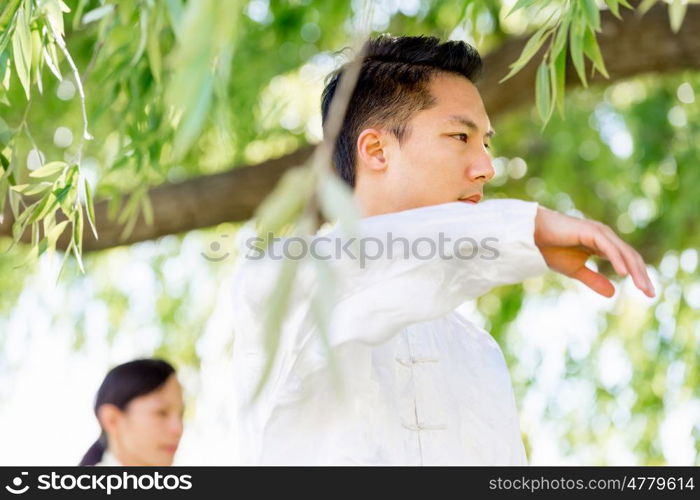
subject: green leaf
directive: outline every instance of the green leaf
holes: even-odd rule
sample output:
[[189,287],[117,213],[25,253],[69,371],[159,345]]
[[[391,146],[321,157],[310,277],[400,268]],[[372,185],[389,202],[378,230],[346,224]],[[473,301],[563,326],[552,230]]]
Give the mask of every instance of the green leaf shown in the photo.
[[126,26],[130,26],[135,13],[137,13],[139,8],[141,7],[141,2],[135,2],[119,2],[119,7],[117,10],[121,23]]
[[640,15],[644,15],[649,10],[656,4],[658,0],[642,0],[642,1],[637,8],[638,12]]
[[145,194],[145,192],[142,188],[130,194],[129,198],[120,214],[117,222],[125,225],[119,239],[124,240],[130,236],[134,228],[139,217],[139,213],[138,209],[141,205],[142,198]]
[[550,58],[550,62],[548,65],[548,72],[549,86],[551,91],[550,108],[548,111],[548,117],[552,118],[551,117],[553,110],[557,105],[559,100],[559,89],[557,83],[557,74],[556,59],[552,63]]
[[61,176],[57,182],[58,187],[54,192],[63,211],[67,214],[73,210],[75,201],[78,194],[78,186],[79,168],[77,164],[72,164]]
[[24,90],[28,101],[30,98],[31,68],[32,46],[29,22],[29,17],[24,4],[18,10],[14,33],[12,38],[13,54],[17,75]]
[[90,186],[86,178],[84,184],[86,202],[86,206],[88,221],[94,236],[97,241],[98,235],[96,229],[95,223],[94,206]]
[[14,191],[19,193],[23,193],[26,190],[32,185],[30,184],[16,184],[18,185],[10,186],[10,189]]
[[44,5],[43,9],[49,23],[55,28],[59,35],[64,36],[65,34],[63,18],[63,12],[70,12],[70,9],[64,4],[62,0],[44,0]]
[[53,185],[49,182],[41,182],[34,184],[22,184],[13,186],[9,189],[11,189],[26,196],[32,196],[43,193],[49,189]]
[[140,33],[139,42],[137,48],[131,61],[132,66],[138,63],[142,56],[146,48],[148,37],[148,29],[149,9],[141,9],[139,15],[139,19]]
[[9,192],[9,179],[0,176],[0,224],[4,223],[4,211],[6,200],[9,195],[8,190]]
[[77,193],[76,186],[72,185],[68,185],[60,190],[60,196],[57,196],[57,200],[61,208],[66,214],[72,211],[74,207],[74,204]]
[[686,13],[687,7],[686,1],[682,0],[673,0],[669,7],[670,26],[675,34],[679,31]]
[[21,195],[10,190],[8,190],[8,196],[10,204],[11,211],[15,220],[19,215],[20,211],[19,204],[20,206]]
[[65,183],[71,185],[76,184],[79,176],[79,165],[73,162],[68,169],[62,176],[62,178],[65,178]]
[[81,22],[83,26],[93,22],[99,20],[112,13],[114,9],[114,4],[107,4],[100,7],[93,9],[86,13],[82,18]]
[[314,324],[318,326],[319,333],[327,354],[327,363],[330,369],[331,376],[336,384],[340,383],[340,376],[331,344],[330,339],[330,326],[332,318],[332,314],[336,301],[336,279],[333,270],[328,262],[320,259],[313,259],[316,279],[318,285],[311,298],[310,309],[313,318]]
[[74,12],[73,18],[73,22],[72,27],[74,31],[78,29],[82,18],[84,9],[86,5],[90,0],[79,0],[77,7]]
[[[7,98],[6,94],[9,90],[11,71],[11,64],[9,51],[3,51],[4,49],[0,45],[0,102],[9,106],[9,101]],[[7,140],[3,136],[8,129],[7,124],[0,117],[0,151],[3,145],[7,144]]]
[[263,321],[265,349],[267,356],[266,362],[252,398],[253,402],[259,397],[271,373],[280,343],[279,339],[282,329],[282,325],[287,313],[299,262],[295,259],[283,259],[280,270],[270,295],[265,302],[267,306]]
[[70,254],[73,248],[73,242],[71,237],[71,240],[68,246],[65,251],[59,270],[56,281],[56,283],[58,283],[61,277],[67,261]]
[[567,41],[569,28],[571,23],[571,15],[567,13],[563,18],[558,28],[552,45],[550,57],[556,58],[559,54],[564,48]]
[[548,120],[551,109],[551,91],[550,86],[548,66],[545,61],[542,61],[538,68],[536,78],[536,106],[540,117],[545,125]]
[[[78,206],[78,208],[75,212],[75,217],[73,221],[73,239],[75,244],[75,248],[82,252],[82,243],[84,226],[83,225],[83,211],[82,206]],[[82,268],[82,262],[81,264],[81,270]]]
[[56,196],[55,192],[49,192],[45,197],[40,200],[40,204],[32,217],[31,222],[35,222],[44,218],[48,214],[53,211],[58,207],[59,202]]
[[49,229],[55,225],[55,219],[56,213],[49,214],[49,215],[43,219],[44,228],[44,232],[47,233]]
[[556,58],[553,65],[555,76],[555,82],[553,85],[557,107],[561,115],[563,116],[565,104],[565,92],[566,72],[567,50],[562,50]]
[[511,70],[508,75],[499,81],[499,84],[510,78],[526,65],[541,47],[548,37],[549,33],[545,27],[542,27],[531,36],[518,59],[510,65]]
[[49,47],[48,51],[45,45],[42,49],[42,53],[46,64],[49,69],[59,81],[63,81],[63,77],[60,71],[60,67],[59,65],[55,48],[55,45],[51,39],[49,39],[48,43],[46,43]]
[[148,225],[153,225],[154,218],[153,207],[149,196],[147,192],[143,196],[141,206],[144,218],[144,222]]
[[130,194],[128,200],[124,206],[117,220],[117,224],[123,224],[127,222],[127,221],[137,209],[140,203],[142,194],[141,190],[137,190]]
[[47,236],[49,247],[53,249],[56,245],[57,240],[64,231],[66,227],[70,221],[68,220],[64,220],[59,223],[48,231]]
[[[9,128],[6,122],[0,117],[0,152],[8,145],[13,136],[13,130]],[[3,165],[6,169],[8,167],[6,158],[2,155],[3,161]],[[3,56],[0,54],[0,65],[2,62]]]
[[266,244],[268,235],[277,233],[285,226],[292,223],[298,218],[310,195],[313,187],[312,176],[313,172],[307,167],[296,167],[287,171],[271,194],[266,197],[256,211],[258,232]]
[[600,13],[595,0],[580,0],[582,5],[583,12],[588,25],[596,31],[600,30]]
[[321,208],[327,219],[332,220],[337,219],[339,223],[344,229],[346,236],[351,237],[359,233],[359,211],[355,203],[352,192],[349,186],[336,175],[331,172],[322,177],[319,193],[319,199]]
[[510,16],[513,12],[518,11],[516,10],[524,9],[535,3],[536,0],[518,0],[511,10],[508,13],[506,17]]
[[162,59],[159,36],[161,29],[161,25],[160,21],[161,17],[160,13],[156,13],[153,24],[148,31],[147,49],[147,55],[152,74],[157,85],[160,85],[161,81],[162,67]]
[[63,187],[55,190],[53,193],[56,197],[56,198],[59,203],[65,200],[69,193],[73,187],[71,184],[68,184]]
[[67,163],[62,161],[53,161],[55,162],[50,162],[39,168],[29,173],[29,177],[37,179],[41,179],[52,180],[56,179],[65,169],[67,167]]
[[36,247],[38,242],[39,242],[39,224],[37,223],[32,223],[30,228],[31,238],[30,246],[32,247]]
[[42,255],[48,248],[48,243],[49,243],[47,238],[42,238],[39,242],[37,246],[37,257]]
[[589,27],[585,32],[584,39],[584,52],[593,63],[594,67],[605,77],[610,78],[605,67],[602,55],[600,51],[599,46],[594,33]]
[[15,220],[12,227],[13,240],[11,246],[5,251],[8,252],[18,243],[33,215],[38,210],[39,200],[26,208]]
[[77,248],[74,244],[72,247],[73,248],[73,252],[79,267],[80,270],[84,275],[85,271],[82,259],[82,252],[79,250]]
[[616,18],[621,19],[621,17],[619,11],[619,5],[618,0],[605,0],[606,3],[611,12]]
[[15,266],[15,270],[21,268],[33,263],[37,260],[39,253],[39,247],[36,245],[32,245],[29,251],[26,255],[26,257],[19,265]]
[[[183,115],[174,138],[173,158],[180,159],[189,151],[208,118],[214,94],[214,84],[216,79],[217,88],[226,88],[229,63],[232,56],[231,46],[236,39],[239,11],[238,1],[220,2],[214,0],[200,0],[196,2],[188,2],[182,22],[182,35],[171,57],[172,64],[174,71],[165,94],[165,102]],[[212,73],[216,70],[216,76]]]
[[138,212],[137,212],[130,218],[129,218],[120,235],[120,240],[123,241],[127,239],[132,233],[138,219]]
[[583,51],[584,24],[574,17],[570,31],[570,48],[572,61],[582,83],[584,87],[587,87],[587,82],[585,72],[585,67]]
[[182,35],[183,7],[182,0],[165,0],[166,7],[172,30],[178,40],[180,39]]
[[43,45],[41,36],[38,29],[32,29],[31,32],[32,54],[32,66],[34,70],[34,79],[40,95],[43,94],[42,69],[43,69],[43,58],[41,52]]
[[4,10],[0,16],[0,26],[6,26],[16,11],[19,5],[20,0],[10,0],[10,2],[5,2]]
[[174,143],[173,155],[177,158],[181,158],[190,148],[192,144],[203,127],[206,119],[209,113],[213,95],[213,88],[214,80],[213,75],[206,73],[202,78],[193,102],[192,102],[185,108],[185,112],[181,122],[178,127],[177,133]]

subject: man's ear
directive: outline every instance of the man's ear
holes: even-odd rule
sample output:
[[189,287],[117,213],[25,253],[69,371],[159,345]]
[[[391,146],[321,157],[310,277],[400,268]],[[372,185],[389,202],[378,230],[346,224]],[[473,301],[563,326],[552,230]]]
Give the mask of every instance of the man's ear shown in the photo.
[[116,406],[112,404],[102,404],[98,409],[97,416],[102,428],[107,434],[111,434],[115,432],[119,422],[123,415],[121,410]]
[[377,129],[369,128],[363,130],[359,135],[357,141],[357,147],[358,163],[364,164],[373,171],[381,171],[387,168],[388,164],[386,154],[386,134]]

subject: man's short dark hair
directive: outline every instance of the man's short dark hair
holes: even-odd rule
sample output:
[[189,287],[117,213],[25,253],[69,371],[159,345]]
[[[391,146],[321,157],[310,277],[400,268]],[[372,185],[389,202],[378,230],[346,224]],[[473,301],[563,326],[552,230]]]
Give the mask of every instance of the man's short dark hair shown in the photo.
[[[435,99],[428,90],[428,84],[433,77],[441,73],[448,73],[461,75],[474,82],[482,67],[482,60],[473,46],[461,41],[449,41],[442,43],[437,37],[381,35],[367,41],[363,50],[364,56],[356,85],[348,105],[345,117],[337,138],[333,158],[338,175],[353,188],[355,184],[356,170],[356,141],[361,131],[368,127],[385,127],[401,142],[411,133],[407,125],[414,113],[432,107],[435,103]],[[325,128],[331,103],[347,64],[330,74],[322,95],[322,122]]]

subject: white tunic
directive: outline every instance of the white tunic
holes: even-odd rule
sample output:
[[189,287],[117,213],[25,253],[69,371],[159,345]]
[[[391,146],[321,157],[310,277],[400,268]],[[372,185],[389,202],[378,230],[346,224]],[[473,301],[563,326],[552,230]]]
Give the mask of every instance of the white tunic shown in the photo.
[[[278,334],[276,360],[264,389],[255,403],[249,403],[262,371],[266,354],[263,321],[269,291],[277,284],[281,260],[240,258],[234,281],[234,319],[237,325],[234,350],[235,388],[241,460],[243,464],[359,464],[363,465],[526,464],[512,387],[501,349],[490,335],[454,310],[466,300],[478,297],[497,285],[516,283],[548,269],[533,240],[537,203],[514,200],[494,200],[475,205],[453,202],[360,219],[360,236],[387,240],[387,234],[424,246],[406,256],[400,244],[395,252],[364,262],[344,256],[326,261],[338,279],[335,296],[321,298],[334,304],[325,339],[314,323],[315,305],[311,298],[319,280],[313,258],[300,262],[300,281],[294,285],[289,314]],[[449,241],[431,258],[429,240],[436,242],[447,237]],[[315,236],[342,237],[340,227]],[[456,248],[450,243],[466,236],[472,241]],[[478,257],[471,251],[473,242],[477,242]],[[251,237],[251,232],[242,231],[238,238]],[[334,353],[329,364],[328,347]]]

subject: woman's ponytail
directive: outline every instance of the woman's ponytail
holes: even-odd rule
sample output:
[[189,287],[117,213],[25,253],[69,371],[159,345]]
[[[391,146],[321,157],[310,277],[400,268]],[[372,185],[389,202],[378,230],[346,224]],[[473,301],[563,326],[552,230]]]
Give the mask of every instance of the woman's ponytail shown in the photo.
[[91,446],[80,461],[79,466],[93,466],[101,461],[106,450],[106,436],[103,432],[100,436]]

